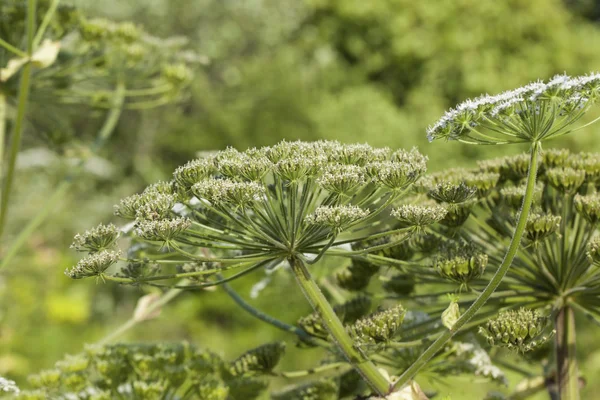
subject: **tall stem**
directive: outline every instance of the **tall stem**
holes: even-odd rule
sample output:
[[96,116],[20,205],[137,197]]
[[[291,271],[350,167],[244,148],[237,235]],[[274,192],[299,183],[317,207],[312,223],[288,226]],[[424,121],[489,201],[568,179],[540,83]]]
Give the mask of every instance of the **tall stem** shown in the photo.
[[[23,128],[30,89],[30,80],[32,64],[29,60],[23,68],[20,81],[17,110],[11,142],[7,171],[4,179],[0,201],[0,238],[5,226],[9,200],[14,176],[16,161],[20,147]],[[33,53],[33,44],[35,29],[36,0],[28,0],[27,13],[27,54],[29,58]]]
[[7,110],[7,100],[6,95],[2,92],[0,87],[0,178],[3,174],[3,164],[4,148],[6,132]]
[[578,369],[576,357],[576,334],[574,312],[572,308],[568,306],[564,306],[559,312],[556,318],[556,334],[555,339],[556,361],[558,387],[561,400],[580,400]]
[[535,183],[538,169],[539,155],[541,148],[541,142],[534,142],[531,147],[530,152],[530,160],[525,193],[518,222],[504,259],[500,266],[486,287],[474,302],[454,324],[451,329],[446,331],[433,343],[420,356],[400,377],[394,384],[394,388],[400,388],[408,383],[445,344],[476,314],[498,287],[512,263],[520,244],[534,196]]
[[289,261],[297,281],[306,297],[309,301],[313,308],[319,315],[340,350],[348,361],[361,375],[372,389],[380,395],[386,395],[390,390],[390,384],[387,380],[370,360],[363,354],[354,347],[354,343],[329,303],[312,277],[306,266],[300,259],[290,257]]

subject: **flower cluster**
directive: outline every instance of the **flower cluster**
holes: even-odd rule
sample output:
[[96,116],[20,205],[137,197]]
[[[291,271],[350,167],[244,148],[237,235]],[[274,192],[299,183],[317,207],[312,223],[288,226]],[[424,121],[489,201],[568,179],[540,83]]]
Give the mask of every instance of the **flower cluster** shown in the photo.
[[99,400],[118,398],[177,399],[184,395],[205,399],[221,399],[240,398],[252,400],[258,398],[268,386],[266,378],[278,362],[282,351],[277,351],[278,357],[267,357],[275,349],[281,349],[281,345],[260,347],[246,354],[263,355],[258,357],[243,356],[232,362],[225,361],[212,352],[201,350],[187,343],[175,344],[162,344],[123,344],[88,347],[85,353],[67,357],[57,363],[53,369],[45,370],[28,378],[34,390],[15,391],[17,399],[32,400],[51,398],[91,398]]
[[495,318],[489,321],[484,326],[480,327],[480,334],[492,345],[497,345],[524,352],[530,351],[542,344],[550,338],[551,334],[548,330],[548,318],[541,315],[539,312],[522,308],[517,311],[506,311],[502,312]]
[[571,125],[583,116],[598,99],[600,88],[600,74],[595,73],[584,76],[574,77],[558,75],[546,82],[539,81],[495,95],[485,95],[473,100],[467,100],[444,114],[441,119],[427,129],[428,140],[443,139],[458,140],[470,143],[492,144],[518,142],[532,142],[547,139],[561,135],[569,131]]

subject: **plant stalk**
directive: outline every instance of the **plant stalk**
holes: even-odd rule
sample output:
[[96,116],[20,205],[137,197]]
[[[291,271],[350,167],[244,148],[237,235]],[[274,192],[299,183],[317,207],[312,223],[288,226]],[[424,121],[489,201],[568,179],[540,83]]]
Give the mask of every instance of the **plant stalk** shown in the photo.
[[[5,226],[10,196],[15,170],[17,157],[19,152],[30,88],[30,81],[32,64],[29,60],[23,67],[20,81],[17,110],[11,142],[7,171],[3,181],[2,192],[0,198],[0,237],[1,237]],[[28,0],[27,13],[27,56],[31,57],[34,49],[33,45],[35,26],[36,0]]]
[[530,160],[525,193],[518,222],[504,259],[500,266],[484,290],[459,319],[433,343],[420,356],[400,377],[393,385],[394,388],[401,388],[409,382],[427,363],[437,352],[441,350],[448,341],[476,314],[498,287],[508,270],[518,250],[533,200],[536,179],[538,170],[539,154],[541,151],[541,142],[534,142],[531,147],[530,152]]
[[319,315],[340,350],[348,361],[361,375],[369,386],[377,393],[382,396],[390,392],[390,384],[377,368],[374,363],[354,347],[354,342],[348,334],[342,323],[314,280],[304,263],[299,258],[289,258],[289,262],[292,270],[300,287],[313,308]]
[[556,318],[556,332],[555,340],[556,362],[558,388],[561,400],[580,400],[578,369],[576,355],[576,333],[574,311],[570,306],[563,306],[560,310]]

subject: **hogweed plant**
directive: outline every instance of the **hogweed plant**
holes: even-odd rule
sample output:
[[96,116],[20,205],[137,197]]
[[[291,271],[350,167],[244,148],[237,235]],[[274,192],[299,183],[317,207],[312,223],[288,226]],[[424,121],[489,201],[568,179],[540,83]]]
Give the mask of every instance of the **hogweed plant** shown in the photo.
[[[6,223],[14,178],[16,162],[27,120],[31,122],[60,152],[75,154],[77,168],[72,168],[55,190],[39,213],[20,233],[3,255],[0,270],[9,264],[21,246],[57,205],[80,174],[86,161],[101,150],[114,131],[124,110],[138,110],[149,109],[177,101],[183,96],[191,78],[191,65],[201,59],[186,49],[185,42],[175,38],[161,39],[148,34],[143,28],[130,22],[115,23],[104,19],[89,19],[75,7],[64,5],[58,0],[9,0],[0,4],[0,144],[0,170],[3,181],[0,199],[0,236]],[[69,138],[76,115],[88,114],[95,110],[105,112],[105,119],[97,131],[94,141],[83,145],[77,144],[79,138]],[[10,149],[4,149],[3,144],[10,127]]]
[[[436,377],[470,373],[502,383],[506,380],[484,347],[497,345],[521,354],[554,343],[557,381],[561,399],[579,399],[575,343],[574,311],[581,311],[591,318],[600,316],[597,299],[600,241],[593,236],[600,218],[600,202],[596,193],[600,172],[600,154],[571,155],[564,151],[542,151],[542,142],[584,127],[574,125],[597,102],[600,74],[573,78],[563,75],[497,95],[467,101],[450,111],[428,130],[429,140],[448,139],[473,144],[530,143],[530,151],[525,155],[481,162],[478,168],[426,175],[426,158],[417,151],[377,149],[364,144],[346,145],[335,142],[283,142],[270,147],[240,151],[231,148],[191,162],[175,170],[172,181],[155,183],[139,194],[123,199],[115,208],[115,214],[132,222],[123,228],[104,224],[75,237],[74,249],[90,253],[65,273],[71,278],[185,289],[199,289],[220,285],[243,308],[261,320],[296,335],[303,347],[321,347],[329,353],[327,361],[312,372],[328,371],[330,380],[318,379],[295,388],[290,398],[314,399],[372,395],[398,399],[427,398],[413,379],[416,375]],[[290,271],[315,312],[292,325],[253,308],[227,284],[256,270]],[[339,261],[340,269],[322,283],[338,304],[332,305],[316,283],[312,272],[325,257]],[[374,302],[384,297],[384,307],[372,312]],[[340,364],[353,369],[336,371]]]

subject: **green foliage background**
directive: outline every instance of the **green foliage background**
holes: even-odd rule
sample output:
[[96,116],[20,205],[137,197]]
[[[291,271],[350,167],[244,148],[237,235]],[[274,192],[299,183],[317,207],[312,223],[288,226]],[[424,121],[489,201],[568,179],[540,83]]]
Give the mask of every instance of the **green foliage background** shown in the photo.
[[[146,290],[67,280],[62,273],[78,256],[68,249],[73,233],[111,218],[111,207],[119,198],[159,179],[167,179],[174,167],[194,157],[196,152],[234,146],[241,149],[273,144],[282,139],[333,139],[396,148],[417,146],[430,157],[432,170],[471,164],[482,158],[523,151],[518,147],[484,148],[451,143],[426,144],[424,130],[447,108],[464,99],[484,93],[493,93],[565,72],[573,76],[600,69],[600,31],[598,3],[592,0],[511,0],[497,1],[463,0],[446,1],[382,0],[141,0],[73,0],[90,14],[137,22],[158,36],[180,35],[188,39],[190,46],[208,61],[197,69],[190,96],[181,104],[141,114],[125,113],[109,146],[101,154],[111,167],[84,177],[11,265],[0,273],[0,374],[24,382],[25,375],[51,365],[64,354],[81,351],[83,344],[98,341],[131,316],[136,301]],[[125,340],[189,340],[233,358],[245,348],[286,336],[242,313],[223,293],[184,293],[164,309],[161,316],[128,332]],[[32,164],[22,160],[7,244],[40,206],[68,165],[51,162]],[[310,310],[291,280],[279,274],[253,303],[289,322]],[[30,127],[26,133],[25,152],[47,147],[68,155],[70,147],[61,147],[64,137],[53,132],[41,132]],[[582,337],[582,368],[590,378],[600,374],[600,348],[592,330]],[[553,144],[577,150],[600,150],[597,126]],[[481,398],[487,386],[455,382],[436,388],[459,399]],[[311,365],[315,352],[291,350],[283,366],[292,369]],[[236,285],[246,297],[257,276]],[[600,389],[600,382],[590,379],[583,397]],[[86,138],[74,133],[69,142],[73,148]],[[81,131],[96,120],[94,115],[80,123]]]

